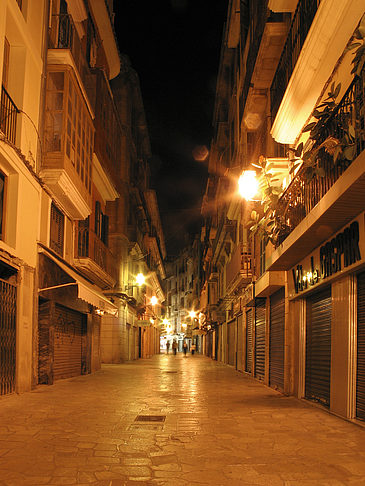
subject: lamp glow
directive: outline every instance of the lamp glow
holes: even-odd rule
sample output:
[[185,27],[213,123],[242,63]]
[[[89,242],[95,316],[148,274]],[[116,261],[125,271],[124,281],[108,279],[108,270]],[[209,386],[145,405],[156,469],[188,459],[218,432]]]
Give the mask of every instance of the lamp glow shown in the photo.
[[241,196],[248,201],[253,199],[253,197],[257,194],[259,187],[258,182],[256,178],[256,172],[251,170],[247,170],[242,173],[238,180],[238,191]]
[[196,312],[193,310],[192,309],[189,313],[190,318],[192,319],[196,317]]
[[145,284],[145,276],[141,273],[139,273],[136,277],[136,282],[138,286],[141,286]]
[[158,300],[156,296],[152,296],[150,302],[152,306],[155,306],[158,302]]

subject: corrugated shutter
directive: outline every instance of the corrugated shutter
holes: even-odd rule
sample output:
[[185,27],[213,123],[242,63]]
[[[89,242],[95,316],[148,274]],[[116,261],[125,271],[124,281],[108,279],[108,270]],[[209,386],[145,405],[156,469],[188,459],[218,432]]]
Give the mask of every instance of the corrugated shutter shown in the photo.
[[285,289],[282,288],[270,297],[270,334],[269,347],[270,345],[269,354],[269,385],[282,391],[284,388],[284,340],[285,318]]
[[236,362],[235,357],[236,359],[235,340],[235,332],[236,320],[234,319],[229,322],[228,323],[228,340],[227,338],[228,344],[228,364],[234,366],[235,366]]
[[252,309],[251,309],[246,312],[246,356],[245,371],[249,373],[253,372],[252,371],[252,331],[253,317],[253,313]]
[[357,281],[357,359],[357,369],[356,392],[356,417],[365,421],[365,272],[359,275]]
[[82,337],[86,331],[83,314],[56,304],[55,313],[54,338],[54,362],[53,366],[54,380],[62,379],[80,375],[82,371]]
[[306,341],[306,372],[305,397],[309,399],[317,401],[326,406],[330,406],[330,382],[331,358],[331,289],[329,288],[321,292],[315,294],[307,299]]
[[237,316],[237,370],[242,371],[243,371],[243,318],[242,314]]
[[265,369],[265,300],[260,300],[256,302],[255,313],[255,376],[260,379],[264,379]]

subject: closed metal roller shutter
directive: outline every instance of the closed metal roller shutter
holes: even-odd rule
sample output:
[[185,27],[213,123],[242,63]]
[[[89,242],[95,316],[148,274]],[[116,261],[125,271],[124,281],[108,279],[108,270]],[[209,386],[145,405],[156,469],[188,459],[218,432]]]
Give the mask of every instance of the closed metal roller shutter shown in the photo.
[[283,391],[284,387],[284,340],[285,318],[285,289],[283,288],[273,294],[270,298],[270,329],[269,352],[269,382],[270,386]]
[[83,314],[56,304],[55,313],[54,338],[54,362],[53,366],[54,376],[54,380],[62,379],[80,375],[82,371],[82,337],[86,332],[86,327]]
[[265,300],[261,300],[256,303],[255,314],[255,376],[260,379],[264,379],[265,369]]
[[246,356],[245,371],[249,373],[253,372],[252,371],[252,333],[253,317],[253,313],[252,309],[251,309],[246,312]]
[[235,319],[228,322],[228,340],[227,338],[228,344],[228,364],[234,366],[235,366],[236,362],[235,357],[236,359],[235,342],[235,331],[236,321]]
[[242,371],[243,371],[243,319],[242,314],[237,317],[237,367],[236,365],[237,370]]
[[307,299],[306,341],[306,371],[305,398],[319,402],[326,406],[330,406],[330,382],[331,360],[331,289],[329,288],[319,293],[315,294]]
[[365,272],[359,275],[357,281],[357,289],[358,287],[357,296],[357,376],[356,385],[357,383],[356,392],[356,417],[365,421]]

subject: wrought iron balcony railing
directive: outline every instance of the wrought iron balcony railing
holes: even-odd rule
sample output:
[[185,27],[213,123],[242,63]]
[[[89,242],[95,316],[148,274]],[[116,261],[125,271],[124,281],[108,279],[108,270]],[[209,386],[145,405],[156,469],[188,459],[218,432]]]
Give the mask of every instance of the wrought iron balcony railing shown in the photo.
[[0,129],[5,135],[5,136],[11,143],[15,144],[16,139],[17,117],[19,111],[17,107],[4,87],[3,85],[2,88],[0,106]]
[[95,262],[100,268],[115,280],[117,279],[117,269],[115,259],[113,255],[109,249],[94,232],[85,225],[84,227],[80,226],[78,229],[78,247],[78,258],[89,258]]
[[[322,148],[318,153],[318,165],[324,169],[324,177],[317,175],[308,181],[305,176],[305,167],[301,168],[296,176],[280,198],[278,212],[283,215],[287,226],[286,230],[280,235],[278,244],[282,243],[295,227],[305,218],[351,164],[352,160],[342,159],[335,163],[332,156]],[[321,137],[317,142],[318,147],[328,136],[341,140],[350,120],[355,126],[355,151],[353,161],[365,148],[365,112],[364,108],[365,92],[365,67],[359,76],[356,76],[321,133]]]
[[89,68],[82,46],[81,42],[71,16],[68,14],[61,14],[57,15],[52,15],[51,30],[49,40],[49,49],[67,49],[71,52],[75,65],[85,87],[88,88],[88,82],[90,74]]
[[276,115],[297,61],[319,5],[320,0],[300,0],[295,11],[287,38],[271,87],[271,108],[272,120]]

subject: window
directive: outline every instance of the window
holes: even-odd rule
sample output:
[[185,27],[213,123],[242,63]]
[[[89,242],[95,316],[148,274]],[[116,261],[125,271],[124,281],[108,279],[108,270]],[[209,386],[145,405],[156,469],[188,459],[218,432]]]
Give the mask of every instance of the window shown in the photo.
[[4,223],[4,203],[5,183],[5,177],[0,171],[0,237],[1,241],[3,239]]
[[107,247],[108,245],[109,223],[109,217],[102,212],[101,209],[101,205],[99,201],[95,201],[95,233]]
[[87,23],[87,34],[86,53],[86,57],[90,67],[92,68],[96,67],[97,53],[97,45],[96,41],[95,28],[93,23],[90,17],[89,16]]
[[63,257],[64,228],[64,216],[62,212],[52,203],[51,208],[50,234],[50,248]]
[[8,83],[9,65],[10,49],[10,45],[6,37],[5,36],[4,43],[4,52],[3,67],[2,80],[2,84],[7,91],[8,88]]

